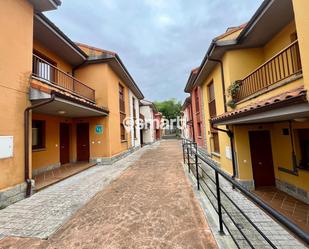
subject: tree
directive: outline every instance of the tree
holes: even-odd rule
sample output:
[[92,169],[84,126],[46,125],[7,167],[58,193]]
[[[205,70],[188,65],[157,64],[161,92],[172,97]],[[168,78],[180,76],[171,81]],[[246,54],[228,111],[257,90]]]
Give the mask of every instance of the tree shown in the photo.
[[180,117],[181,107],[181,102],[176,100],[177,99],[171,99],[163,101],[158,101],[154,102],[155,106],[157,107],[158,111],[162,113],[165,118],[169,120],[174,119],[176,119],[179,115]]

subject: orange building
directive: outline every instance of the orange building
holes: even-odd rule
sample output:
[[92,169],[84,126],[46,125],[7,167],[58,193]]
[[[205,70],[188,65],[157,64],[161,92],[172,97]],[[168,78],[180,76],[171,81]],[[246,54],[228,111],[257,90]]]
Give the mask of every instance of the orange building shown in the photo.
[[126,118],[131,118],[129,95],[138,103],[144,96],[122,62],[119,56],[115,53],[73,42],[49,20],[41,12],[55,9],[62,3],[58,0],[25,1],[17,0],[4,0],[0,12],[0,25],[4,39],[0,40],[3,62],[0,67],[0,120],[0,207],[4,207],[23,198],[34,190],[36,185],[40,187],[45,185],[41,183],[43,174],[52,170],[62,169],[63,165],[73,168],[75,172],[80,169],[84,169],[93,165],[110,163],[123,157],[138,147],[132,147],[131,132],[126,130],[122,121]]

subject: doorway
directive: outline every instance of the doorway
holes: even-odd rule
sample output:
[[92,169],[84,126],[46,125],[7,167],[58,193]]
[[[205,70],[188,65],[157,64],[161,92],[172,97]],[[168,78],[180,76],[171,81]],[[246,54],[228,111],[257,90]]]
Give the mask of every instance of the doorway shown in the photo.
[[89,147],[89,124],[87,123],[78,123],[77,126],[76,132],[78,133],[76,134],[77,140],[77,161],[89,161],[90,154]]
[[251,157],[253,173],[254,182],[256,188],[260,187],[271,186],[275,186],[275,181],[273,161],[272,152],[270,132],[268,131],[250,131],[249,134]]
[[70,162],[70,125],[66,123],[60,123],[60,162],[61,164],[65,164]]

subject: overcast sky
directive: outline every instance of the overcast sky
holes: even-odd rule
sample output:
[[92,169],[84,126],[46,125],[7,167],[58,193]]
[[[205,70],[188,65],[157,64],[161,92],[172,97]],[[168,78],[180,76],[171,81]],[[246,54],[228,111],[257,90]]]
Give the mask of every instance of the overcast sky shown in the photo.
[[183,90],[192,68],[199,66],[213,37],[225,32],[226,28],[230,26],[236,26],[248,21],[263,0],[92,0],[88,1],[82,0],[64,0],[58,10],[45,13],[51,20],[74,41],[117,52],[144,94],[146,99],[153,100],[163,100],[171,98],[183,100],[185,96]]

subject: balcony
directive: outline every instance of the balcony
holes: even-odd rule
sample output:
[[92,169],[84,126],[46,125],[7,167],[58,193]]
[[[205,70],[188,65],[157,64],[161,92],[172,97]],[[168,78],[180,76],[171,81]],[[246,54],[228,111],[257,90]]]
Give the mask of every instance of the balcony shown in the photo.
[[295,41],[259,67],[253,72],[243,79],[239,81],[240,88],[235,97],[236,102],[243,100],[261,91],[290,78],[301,73],[302,69],[298,44],[298,41]]
[[66,73],[50,63],[45,60],[34,54],[33,55],[33,63],[32,76],[37,79],[51,85],[69,92],[73,94],[84,98],[94,103],[95,101],[95,90],[89,87],[72,76],[70,74]]

